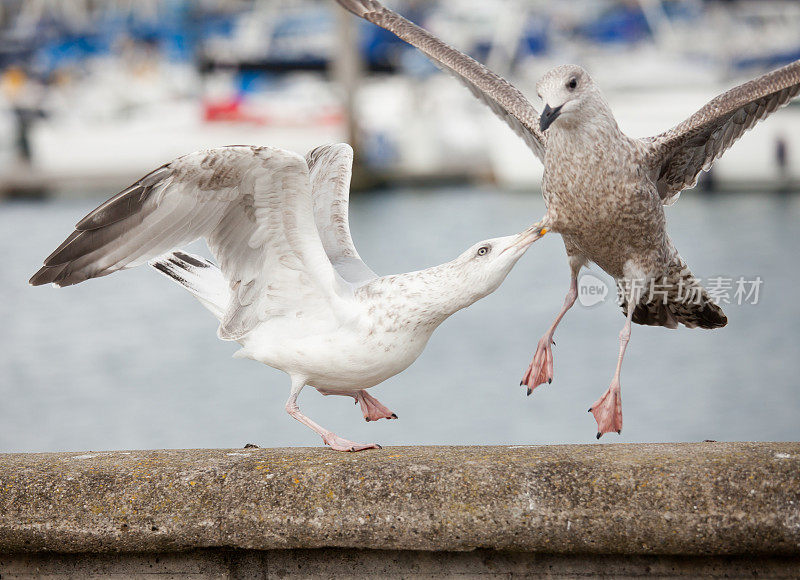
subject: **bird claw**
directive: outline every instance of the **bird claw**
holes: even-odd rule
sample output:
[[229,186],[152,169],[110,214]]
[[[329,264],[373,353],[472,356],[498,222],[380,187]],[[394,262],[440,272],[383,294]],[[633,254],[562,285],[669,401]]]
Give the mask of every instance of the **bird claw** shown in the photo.
[[618,382],[613,382],[604,394],[589,408],[589,412],[592,413],[597,423],[598,428],[596,436],[598,440],[603,434],[613,432],[621,434],[622,426],[622,417],[620,388]]
[[393,419],[398,419],[397,415],[382,404],[375,398],[368,394],[366,390],[361,390],[356,393],[356,401],[361,405],[361,409],[366,422],[375,421],[384,418],[388,420]]
[[531,363],[528,368],[519,386],[527,385],[527,395],[529,396],[536,387],[545,383],[552,384],[553,374],[553,358],[551,344],[552,339],[544,336],[538,343],[537,348]]
[[365,444],[353,442],[340,437],[331,432],[329,432],[322,435],[323,442],[331,447],[333,450],[345,452],[356,452],[368,449],[383,449],[380,445],[373,443]]
[[[598,440],[602,437],[603,433],[597,432],[596,437]],[[618,433],[616,434],[621,434],[621,429],[620,429],[616,431]]]

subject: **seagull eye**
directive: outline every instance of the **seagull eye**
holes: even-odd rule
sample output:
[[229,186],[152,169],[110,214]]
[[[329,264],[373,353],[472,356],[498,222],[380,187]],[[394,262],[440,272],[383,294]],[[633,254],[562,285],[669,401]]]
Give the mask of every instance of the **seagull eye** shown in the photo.
[[571,77],[566,85],[568,89],[573,90],[577,87],[577,79],[573,76],[572,79]]
[[477,256],[483,256],[489,253],[490,249],[490,246],[486,245],[481,247],[477,250]]

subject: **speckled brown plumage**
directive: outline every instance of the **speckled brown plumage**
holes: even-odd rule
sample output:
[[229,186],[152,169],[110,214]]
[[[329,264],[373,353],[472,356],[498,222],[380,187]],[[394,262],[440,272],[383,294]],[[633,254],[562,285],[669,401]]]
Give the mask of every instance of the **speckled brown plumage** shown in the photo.
[[349,11],[392,32],[420,50],[441,67],[452,73],[514,130],[544,164],[543,193],[548,211],[540,225],[562,235],[572,271],[572,282],[562,310],[538,345],[533,361],[523,379],[529,392],[538,385],[553,380],[551,341],[557,325],[577,298],[577,274],[589,261],[594,262],[617,280],[626,325],[620,335],[620,356],[612,386],[590,410],[598,421],[598,434],[622,429],[619,373],[632,322],[674,328],[680,323],[688,327],[719,328],[728,322],[723,312],[709,297],[675,249],[667,233],[663,206],[673,203],[683,189],[693,186],[702,170],[708,170],[716,159],[749,129],[800,93],[800,60],[721,94],[676,127],[652,138],[638,139],[624,136],[602,94],[587,72],[577,65],[563,65],[550,70],[537,84],[537,94],[546,104],[541,116],[520,91],[496,74],[374,0],[336,0]]

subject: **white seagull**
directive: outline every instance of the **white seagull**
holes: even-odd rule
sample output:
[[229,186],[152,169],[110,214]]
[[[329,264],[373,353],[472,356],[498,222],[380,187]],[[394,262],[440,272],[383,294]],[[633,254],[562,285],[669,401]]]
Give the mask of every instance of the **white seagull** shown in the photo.
[[694,186],[701,171],[706,170],[746,131],[800,94],[800,60],[719,95],[676,127],[654,137],[638,139],[623,134],[600,90],[585,70],[575,65],[563,65],[548,71],[537,84],[537,93],[545,105],[541,116],[520,91],[484,66],[374,0],[336,0],[347,10],[393,33],[426,54],[437,65],[455,75],[478,98],[484,102],[520,136],[544,165],[543,194],[548,210],[539,226],[562,235],[571,267],[571,283],[563,307],[541,340],[523,380],[528,392],[553,378],[552,342],[557,325],[576,300],[578,272],[591,260],[616,279],[626,322],[619,335],[620,345],[615,374],[608,389],[590,408],[598,424],[597,435],[622,429],[620,382],[621,365],[631,332],[631,322],[676,328],[679,323],[688,327],[719,328],[728,322],[723,312],[711,299],[683,261],[668,236],[663,206],[674,203],[683,189]]
[[[360,258],[351,238],[348,220],[348,202],[353,150],[346,143],[315,148],[304,157],[278,148],[235,146],[201,151],[181,157],[157,169],[94,210],[78,223],[74,232],[45,261],[44,266],[29,280],[32,285],[68,286],[148,262],[192,293],[220,321],[218,337],[242,345],[234,357],[250,358],[288,373],[292,389],[285,410],[294,418],[314,430],[336,451],[356,451],[380,446],[347,441],[302,415],[296,401],[303,387],[309,384],[325,395],[353,396],[367,421],[397,417],[365,390],[405,370],[422,352],[434,330],[449,316],[496,290],[525,250],[544,233],[536,225],[517,235],[481,241],[450,262],[419,271],[378,277]],[[203,258],[172,250],[204,237],[219,267]]]

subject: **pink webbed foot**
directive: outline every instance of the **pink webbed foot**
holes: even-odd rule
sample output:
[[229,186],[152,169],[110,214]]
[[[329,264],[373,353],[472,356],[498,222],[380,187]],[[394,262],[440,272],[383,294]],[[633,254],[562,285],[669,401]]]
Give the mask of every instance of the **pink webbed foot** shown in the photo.
[[539,340],[536,351],[531,363],[520,384],[527,386],[527,395],[529,396],[536,387],[546,382],[551,384],[553,377],[552,337],[546,336]]
[[373,443],[365,444],[353,442],[338,436],[330,431],[321,436],[324,443],[330,446],[333,450],[345,452],[355,452],[370,449],[383,449],[380,445]]
[[599,439],[603,434],[613,432],[621,433],[623,423],[622,418],[620,386],[618,382],[613,382],[607,390],[592,406],[589,410],[593,415],[597,423],[598,427],[597,438]]
[[397,415],[379,402],[377,399],[368,394],[366,390],[361,390],[356,393],[356,401],[360,406],[364,417],[366,421],[375,421],[382,418],[389,419],[398,419]]

